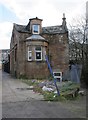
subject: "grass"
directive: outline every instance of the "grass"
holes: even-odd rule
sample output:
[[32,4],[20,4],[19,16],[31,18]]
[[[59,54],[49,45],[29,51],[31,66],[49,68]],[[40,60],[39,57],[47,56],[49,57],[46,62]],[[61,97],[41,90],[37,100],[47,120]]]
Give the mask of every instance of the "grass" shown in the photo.
[[79,95],[75,97],[70,96],[66,95],[59,94],[61,95],[59,96],[56,94],[52,92],[51,93],[49,92],[44,92],[43,95],[44,95],[44,99],[47,101],[63,101],[72,100],[76,100],[80,98],[80,96]]
[[65,97],[60,95],[59,97],[57,94],[56,94],[52,92],[51,93],[49,92],[44,92],[43,95],[44,95],[44,99],[47,101],[65,101],[66,100]]
[[35,92],[43,94],[42,88],[36,85],[35,85],[33,89],[34,91]]

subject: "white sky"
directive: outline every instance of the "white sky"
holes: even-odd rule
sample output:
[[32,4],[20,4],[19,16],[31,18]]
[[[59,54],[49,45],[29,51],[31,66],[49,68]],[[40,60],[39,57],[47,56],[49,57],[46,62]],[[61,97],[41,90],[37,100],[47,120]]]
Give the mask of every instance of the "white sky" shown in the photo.
[[10,48],[10,44],[11,34],[13,26],[13,23],[21,24],[23,25],[27,25],[27,22],[28,24],[30,18],[33,18],[37,16],[38,18],[43,19],[43,26],[50,26],[58,25],[62,24],[62,17],[64,12],[65,14],[67,23],[70,24],[74,23],[73,18],[77,19],[81,18],[79,16],[85,15],[86,8],[85,8],[87,0],[0,0],[0,20],[0,49],[6,49]]

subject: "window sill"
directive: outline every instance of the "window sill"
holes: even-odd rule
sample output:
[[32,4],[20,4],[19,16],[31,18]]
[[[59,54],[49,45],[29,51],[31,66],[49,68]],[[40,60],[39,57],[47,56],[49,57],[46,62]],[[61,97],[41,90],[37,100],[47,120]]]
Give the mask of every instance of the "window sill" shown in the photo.
[[40,63],[38,62],[42,63],[40,62],[46,62],[46,60],[39,60],[41,61],[34,60],[28,61],[27,59],[27,62],[35,62]]

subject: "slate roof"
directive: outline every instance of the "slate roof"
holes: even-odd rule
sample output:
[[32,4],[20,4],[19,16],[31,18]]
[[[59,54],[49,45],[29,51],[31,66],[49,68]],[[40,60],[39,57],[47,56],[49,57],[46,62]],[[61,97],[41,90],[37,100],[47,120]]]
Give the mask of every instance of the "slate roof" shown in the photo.
[[44,27],[42,28],[42,32],[45,33],[53,34],[60,33],[64,33],[68,30],[66,29],[64,29],[62,25],[60,26],[56,26]]
[[19,32],[31,32],[25,27],[27,26],[23,25],[14,24],[14,28]]
[[46,39],[41,36],[37,34],[33,34],[33,35],[27,38],[26,40],[39,40],[46,41],[48,40],[44,40]]
[[[63,33],[67,32],[67,28],[65,28],[61,25],[62,26],[54,26],[46,27],[42,27],[42,33],[50,34]],[[15,29],[19,32],[25,32],[32,33],[28,30],[30,29],[27,29],[27,26],[23,25],[14,24]]]

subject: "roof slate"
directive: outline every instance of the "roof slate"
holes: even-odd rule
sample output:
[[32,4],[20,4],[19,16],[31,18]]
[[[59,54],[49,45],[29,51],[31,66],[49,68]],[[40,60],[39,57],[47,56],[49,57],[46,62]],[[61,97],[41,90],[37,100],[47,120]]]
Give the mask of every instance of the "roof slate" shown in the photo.
[[14,24],[15,29],[19,32],[31,32],[27,30],[25,25],[22,25]]
[[[67,32],[68,31],[66,27],[65,29],[62,25],[60,26],[52,26],[46,27],[42,27],[42,33],[50,34],[63,33]],[[19,32],[25,32],[32,33],[28,30],[26,25],[22,25],[14,24],[15,29]]]
[[61,26],[56,26],[44,27],[42,29],[43,33],[55,34],[58,33],[65,33],[67,30],[63,28],[62,24]]

